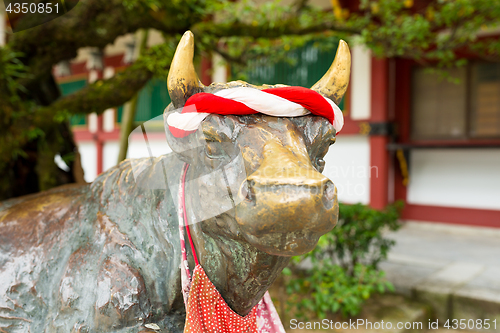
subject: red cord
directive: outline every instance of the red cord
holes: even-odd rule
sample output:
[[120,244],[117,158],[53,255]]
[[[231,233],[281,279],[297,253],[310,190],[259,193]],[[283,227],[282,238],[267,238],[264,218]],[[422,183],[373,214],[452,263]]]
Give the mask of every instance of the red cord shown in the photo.
[[199,264],[194,246],[190,232],[189,224],[188,223],[186,210],[185,199],[185,180],[188,168],[189,168],[189,164],[185,162],[182,178],[182,190],[181,197],[184,222],[187,233],[191,248],[195,263],[196,267]]

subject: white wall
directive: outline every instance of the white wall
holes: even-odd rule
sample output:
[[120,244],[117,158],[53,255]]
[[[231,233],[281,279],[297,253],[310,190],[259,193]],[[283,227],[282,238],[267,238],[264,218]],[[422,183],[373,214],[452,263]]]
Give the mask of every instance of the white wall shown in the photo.
[[[94,142],[79,142],[78,146],[82,161],[82,167],[84,171],[84,175],[85,181],[90,182],[94,181],[97,176],[97,150]],[[107,141],[103,147],[103,172],[108,170],[116,165],[119,151],[119,141]],[[141,137],[134,137],[129,143],[127,158],[136,158],[149,157],[149,152],[145,142]],[[155,157],[172,152],[168,146],[167,142],[157,137],[150,139],[149,142],[152,153]]]
[[104,143],[103,150],[103,171],[107,171],[109,169],[113,167],[117,164],[117,162],[119,151],[119,142],[117,141],[108,141]]
[[[129,146],[127,154],[127,158],[135,158],[150,157],[147,146],[144,140],[137,139],[133,138],[135,139],[129,142]],[[153,156],[156,157],[172,152],[166,141],[160,140],[154,139],[156,140],[149,140],[149,143],[151,150]]]
[[149,156],[157,157],[172,152],[168,144],[163,126],[163,116],[160,115],[143,124],[148,139],[149,147],[147,145],[141,126],[135,128],[129,136],[129,145],[127,154],[127,158],[134,158],[151,157]]
[[212,66],[213,70],[212,75],[212,82],[216,82],[223,83],[227,82],[227,65],[222,57],[218,54],[214,53],[212,56]]
[[94,142],[79,142],[78,147],[81,157],[81,161],[84,172],[84,179],[88,182],[92,182],[96,178],[97,174],[97,169],[96,154],[97,150]]
[[331,146],[325,158],[326,165],[323,174],[332,180],[332,182],[337,186],[339,201],[347,203],[355,203],[360,202],[365,204],[369,203],[370,172],[369,171],[370,155],[369,138],[366,136],[352,135],[339,135],[335,144]]
[[353,120],[361,120],[370,118],[371,112],[371,52],[362,45],[356,45],[352,47],[352,67],[351,71],[350,94],[351,101],[350,110],[350,115]]
[[439,206],[446,206],[466,208],[493,209],[500,210],[500,149],[433,149],[412,151],[410,159],[410,179],[407,198],[409,203]]

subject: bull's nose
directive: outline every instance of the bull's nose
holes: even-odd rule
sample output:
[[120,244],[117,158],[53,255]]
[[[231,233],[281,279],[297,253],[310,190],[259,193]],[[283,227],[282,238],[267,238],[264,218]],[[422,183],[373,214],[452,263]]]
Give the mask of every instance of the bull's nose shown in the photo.
[[260,250],[270,254],[288,256],[302,254],[311,250],[317,243],[319,237],[333,228],[338,220],[338,206],[335,186],[330,180],[320,173],[313,166],[303,143],[297,141],[292,145],[286,146],[275,140],[271,140],[264,146],[264,158],[258,168],[241,185],[238,195],[239,203],[236,207],[235,218],[245,238]]
[[311,184],[304,185],[286,184],[261,184],[252,179],[248,179],[243,182],[240,188],[240,195],[242,199],[251,204],[256,205],[258,196],[255,192],[272,192],[278,195],[282,198],[294,199],[303,198],[304,195],[314,197],[321,197],[324,208],[328,210],[332,208],[335,203],[336,191],[335,185],[329,180],[322,180],[313,185]]
[[335,202],[335,196],[336,190],[335,186],[331,181],[327,181],[324,186],[322,200],[324,207],[328,210],[332,208]]
[[336,189],[333,183],[325,177],[318,176],[314,179],[295,179],[288,177],[286,179],[250,177],[241,185],[239,193],[239,203],[236,207],[236,220],[244,236],[252,244],[263,251],[277,255],[295,255],[304,253],[311,250],[315,245],[319,237],[330,230],[335,226],[338,216],[338,206],[336,196]]

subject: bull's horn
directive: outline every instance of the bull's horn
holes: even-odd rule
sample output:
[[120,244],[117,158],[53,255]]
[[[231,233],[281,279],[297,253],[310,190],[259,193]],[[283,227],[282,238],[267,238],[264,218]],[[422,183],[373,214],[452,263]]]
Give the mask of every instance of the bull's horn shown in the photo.
[[200,81],[193,66],[194,46],[194,34],[190,31],[186,31],[180,41],[178,45],[171,64],[168,76],[167,82],[169,94],[174,107],[179,108],[183,106],[188,98],[192,95],[202,91],[204,86]]
[[342,40],[340,40],[334,61],[325,75],[315,84],[310,88],[320,93],[334,101],[338,106],[347,89],[350,77],[351,59],[349,48],[346,42]]

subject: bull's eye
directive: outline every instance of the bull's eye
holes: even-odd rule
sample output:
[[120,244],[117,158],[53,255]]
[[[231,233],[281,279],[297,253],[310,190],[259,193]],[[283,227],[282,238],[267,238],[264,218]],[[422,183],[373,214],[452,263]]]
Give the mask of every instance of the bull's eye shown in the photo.
[[323,172],[325,165],[325,163],[324,159],[320,158],[317,158],[316,161],[315,165],[317,170],[318,170],[319,173]]
[[223,165],[225,165],[238,156],[239,151],[232,142],[221,142],[217,141],[207,140],[205,144],[205,149],[204,149],[207,162],[210,167],[215,169]]
[[333,137],[328,140],[324,141],[319,144],[319,148],[317,150],[313,151],[313,156],[317,156],[312,158],[313,164],[316,169],[321,173],[324,169],[325,167],[325,163],[324,158],[328,151],[330,146],[335,142],[335,138]]
[[222,159],[227,155],[222,144],[220,142],[212,141],[207,141],[206,143],[205,152],[208,158],[213,159]]

